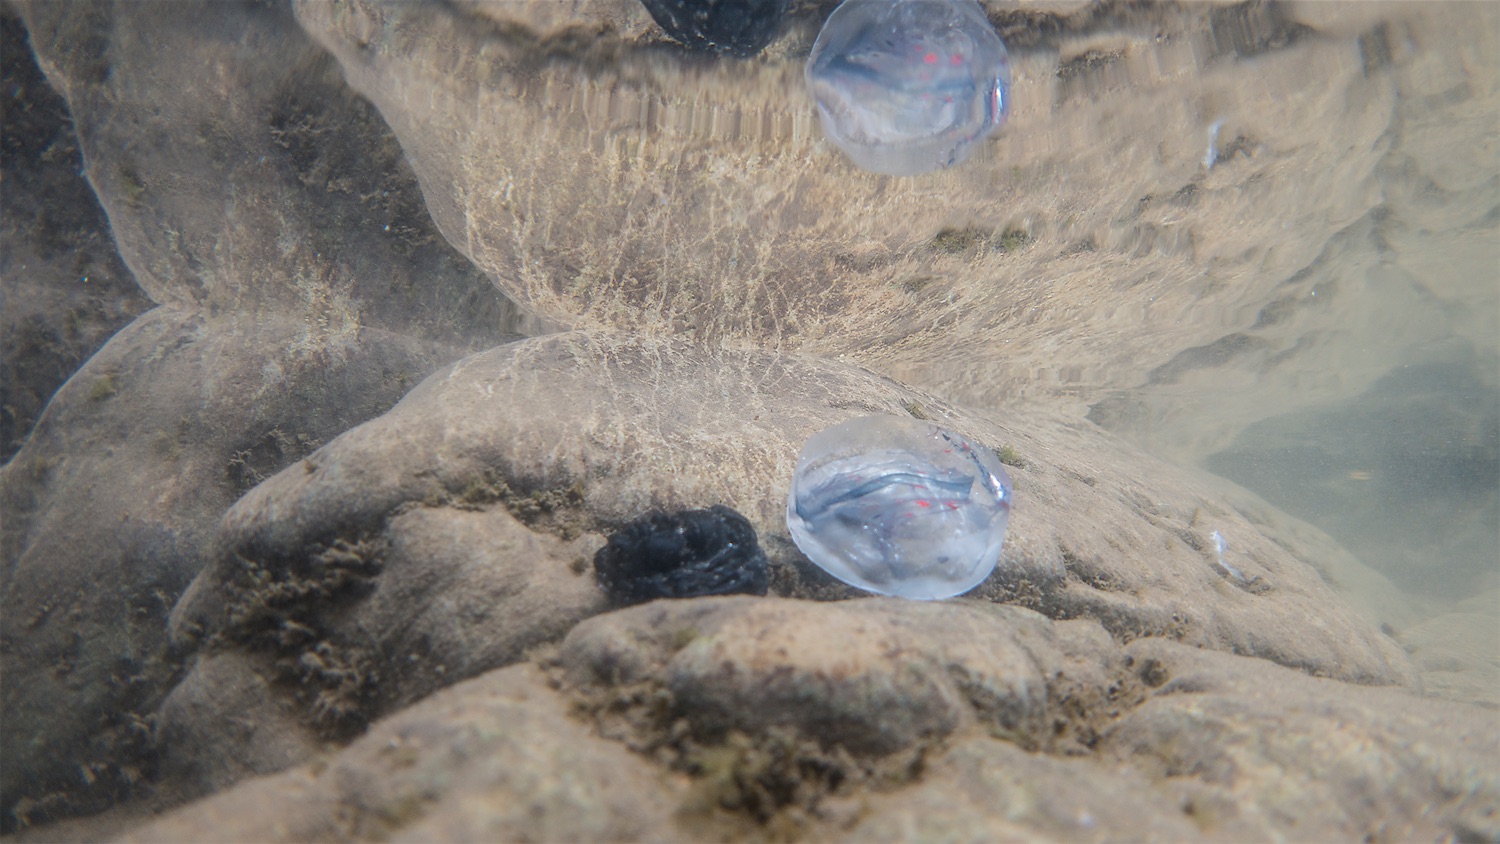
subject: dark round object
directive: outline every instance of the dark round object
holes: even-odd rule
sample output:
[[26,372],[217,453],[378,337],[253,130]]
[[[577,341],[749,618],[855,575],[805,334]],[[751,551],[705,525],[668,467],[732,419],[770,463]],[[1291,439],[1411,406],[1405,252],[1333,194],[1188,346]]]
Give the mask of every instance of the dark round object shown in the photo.
[[749,521],[729,507],[717,505],[710,508],[649,515],[636,520],[610,536],[606,546],[597,551],[594,561],[598,582],[616,604],[629,605],[666,597],[679,598],[730,594],[766,595],[769,583],[768,564]]
[[774,39],[787,10],[790,0],[642,0],[642,4],[669,37],[693,49],[716,53],[728,53],[742,57],[754,56]]

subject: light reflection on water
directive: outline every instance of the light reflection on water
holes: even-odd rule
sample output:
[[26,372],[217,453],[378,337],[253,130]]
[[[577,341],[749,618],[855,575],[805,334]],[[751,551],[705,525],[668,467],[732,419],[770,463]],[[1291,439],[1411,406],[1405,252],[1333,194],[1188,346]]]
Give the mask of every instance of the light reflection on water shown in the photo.
[[[1500,148],[1496,144],[1497,70],[1493,9],[1469,4],[1373,8],[1328,4],[1319,10],[1332,32],[1351,33],[1368,78],[1385,78],[1395,92],[1389,120],[1378,141],[1385,147],[1363,184],[1350,181],[1347,191],[1377,190],[1368,212],[1329,239],[1319,256],[1285,282],[1294,295],[1269,302],[1255,321],[1213,343],[1185,350],[1130,389],[1111,391],[1091,403],[1090,418],[1167,456],[1205,467],[1250,489],[1280,508],[1328,532],[1405,595],[1409,630],[1397,634],[1425,670],[1464,651],[1483,675],[1469,691],[1488,701],[1500,700],[1500,256]],[[1360,102],[1325,114],[1330,137],[1357,118]],[[1253,59],[1235,68],[1245,86],[1257,85]],[[1350,587],[1345,596],[1374,603],[1373,593]],[[1388,11],[1396,15],[1372,25],[1360,15]],[[1223,144],[1222,120],[1213,121],[1209,137]],[[1225,158],[1220,148],[1211,148],[1204,164]],[[1465,28],[1475,39],[1458,37],[1453,27]],[[1286,323],[1317,314],[1293,330]]]
[[[1409,596],[1419,615],[1441,615],[1458,600],[1466,611],[1500,615],[1500,297],[1500,159],[1494,138],[1497,70],[1489,9],[1472,52],[1439,33],[1480,7],[1445,3],[1368,28],[1355,39],[1368,75],[1385,75],[1395,92],[1391,119],[1379,141],[1387,146],[1366,183],[1380,192],[1370,211],[1330,239],[1322,254],[1287,281],[1306,302],[1322,295],[1329,303],[1316,318],[1278,341],[1278,326],[1288,318],[1284,299],[1269,303],[1255,322],[1214,344],[1183,351],[1171,362],[1150,372],[1138,388],[1111,393],[1092,404],[1089,417],[1162,453],[1207,467],[1328,532]],[[1327,114],[1331,132],[1357,112],[1353,102],[1348,112]],[[1239,68],[1246,85],[1255,85],[1253,60]],[[1331,4],[1325,11],[1330,21],[1352,9]]]

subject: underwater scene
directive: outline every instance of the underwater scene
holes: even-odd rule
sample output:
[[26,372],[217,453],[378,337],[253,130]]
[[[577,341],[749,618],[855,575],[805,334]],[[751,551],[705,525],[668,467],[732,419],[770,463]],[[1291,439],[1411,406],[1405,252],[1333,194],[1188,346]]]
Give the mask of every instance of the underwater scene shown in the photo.
[[0,16],[0,841],[273,842],[327,841],[1500,841],[1500,3],[1486,2],[983,0],[2,0]]

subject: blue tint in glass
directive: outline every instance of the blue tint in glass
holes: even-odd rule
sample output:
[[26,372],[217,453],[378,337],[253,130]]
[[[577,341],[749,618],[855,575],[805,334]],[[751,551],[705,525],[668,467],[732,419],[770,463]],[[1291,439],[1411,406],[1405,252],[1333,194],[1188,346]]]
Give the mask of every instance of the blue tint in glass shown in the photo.
[[847,0],[831,14],[816,40],[805,70],[826,136],[862,168],[891,175],[914,175],[949,166],[963,160],[986,137],[1003,124],[1008,108],[1010,73],[1007,51],[975,0]]
[[993,452],[952,431],[927,422],[896,416],[867,416],[830,428],[811,437],[800,452],[787,509],[787,525],[796,544],[815,564],[843,582],[868,591],[916,599],[941,599],[964,593],[984,580],[996,566],[1007,527],[1012,497],[1010,479]]

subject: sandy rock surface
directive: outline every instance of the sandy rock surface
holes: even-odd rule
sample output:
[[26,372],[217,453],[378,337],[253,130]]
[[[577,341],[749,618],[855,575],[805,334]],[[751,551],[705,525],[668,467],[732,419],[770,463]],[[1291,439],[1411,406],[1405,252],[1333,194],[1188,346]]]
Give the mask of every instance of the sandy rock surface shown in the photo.
[[1437,615],[1400,630],[1397,638],[1410,653],[1413,664],[1420,671],[1424,693],[1435,696],[1500,709],[1500,648],[1495,647],[1500,641],[1500,589],[1476,595],[1458,604],[1453,611]]
[[1489,840],[1500,833],[1500,806],[1496,802],[1500,773],[1493,762],[1500,740],[1493,710],[1454,705],[1387,690],[1359,688],[1308,678],[1291,679],[1260,660],[1223,660],[1158,640],[1140,640],[1125,649],[1138,666],[1162,665],[1169,677],[1146,702],[1122,719],[1101,744],[1107,753],[1136,760],[1155,776],[1172,778],[1184,773],[1210,786],[1199,792],[1190,781],[1179,793],[1186,811],[1210,828],[1218,818],[1234,817],[1253,827],[1287,829],[1291,837],[1324,840],[1356,838]]
[[[132,832],[131,839],[158,842],[200,840],[207,829],[222,840],[258,841],[355,840],[621,840],[654,837],[659,821],[671,811],[669,783],[680,778],[658,770],[619,744],[591,739],[587,724],[569,716],[569,701],[552,688],[537,668],[529,665],[492,673],[443,691],[385,722],[341,753],[315,765],[250,782],[194,805],[189,811]],[[346,799],[355,810],[351,813],[335,808]]]
[[1020,608],[973,602],[905,603],[883,599],[830,603],[816,607],[817,624],[809,625],[809,604],[783,600],[748,601],[737,599],[656,602],[649,611],[614,612],[578,625],[563,644],[560,659],[573,686],[662,686],[687,716],[696,739],[717,743],[732,731],[755,735],[782,728],[799,729],[857,755],[889,755],[977,726],[1031,750],[1091,744],[1097,737],[1090,723],[1056,725],[1047,715],[1064,700],[1082,712],[1121,667],[1117,648],[1096,622],[1049,623],[1040,615]]
[[[859,368],[790,353],[706,350],[684,341],[571,332],[524,340],[464,359],[424,381],[386,415],[356,428],[249,492],[227,513],[220,529],[219,552],[172,611],[172,635],[179,649],[256,654],[262,676],[289,680],[303,722],[337,735],[465,676],[520,660],[528,647],[561,637],[573,623],[605,608],[589,562],[608,534],[646,510],[730,505],[751,519],[772,566],[772,589],[776,594],[836,598],[857,594],[812,566],[793,546],[784,524],[785,497],[800,442],[822,428],[874,411],[941,419],[991,448],[1008,447],[1019,502],[1001,564],[975,596],[1029,606],[1056,618],[1097,618],[1119,640],[1162,635],[1205,647],[1256,655],[1317,674],[1364,683],[1410,683],[1415,676],[1400,647],[1331,593],[1311,566],[1270,541],[1191,473],[1169,467],[1090,427],[1030,413],[993,423]],[[189,771],[239,756],[252,731],[203,744],[178,743],[168,752]],[[162,728],[173,735],[210,736],[196,711],[167,707]],[[1237,538],[1227,568],[1221,567],[1209,536],[1217,529]],[[726,710],[739,705],[707,696],[702,705]]]
[[[1026,610],[962,600],[931,605],[878,598],[833,604],[770,598],[729,597],[657,602],[595,617],[573,629],[555,658],[487,673],[444,690],[377,724],[366,735],[327,760],[248,782],[128,832],[122,841],[193,841],[206,829],[235,840],[697,840],[762,836],[814,840],[1218,840],[1484,838],[1500,833],[1500,780],[1491,763],[1500,746],[1487,713],[1386,688],[1354,688],[1256,660],[1146,638],[1121,648],[1093,621],[1052,622]],[[710,683],[729,707],[703,706],[702,691]]]
[[[0,569],[5,721],[0,801],[10,821],[104,804],[148,775],[154,755],[152,713],[174,679],[175,665],[165,652],[167,611],[204,563],[217,521],[238,495],[346,429],[380,413],[437,365],[507,338],[509,306],[432,231],[398,149],[369,107],[348,93],[326,55],[302,36],[286,10],[98,3],[41,4],[20,9],[41,69],[67,103],[89,183],[106,213],[118,255],[154,308],[123,328],[59,388],[22,447],[0,471],[4,566]],[[11,266],[6,296],[59,283],[49,265]],[[42,225],[11,235],[26,249],[45,250],[51,231]],[[335,145],[328,141],[333,126],[355,134]]]

